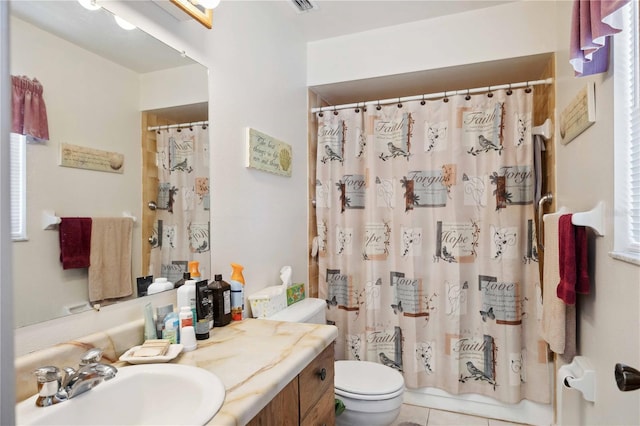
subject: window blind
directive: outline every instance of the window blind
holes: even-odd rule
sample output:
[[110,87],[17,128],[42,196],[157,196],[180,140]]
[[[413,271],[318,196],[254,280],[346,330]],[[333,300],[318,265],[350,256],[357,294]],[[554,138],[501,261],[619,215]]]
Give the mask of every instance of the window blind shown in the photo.
[[629,195],[630,219],[629,228],[629,249],[640,254],[640,92],[640,76],[638,60],[638,40],[640,35],[638,28],[638,3],[633,1],[625,12],[625,27],[630,31],[624,31],[625,37],[625,48],[627,59],[627,75],[626,84],[628,92],[627,106],[628,110],[628,128],[627,128],[629,144]]
[[27,240],[26,229],[26,140],[25,136],[11,132],[10,137],[10,195],[11,217],[11,232],[12,240],[16,241]]
[[622,31],[614,36],[614,60],[615,72],[614,76],[615,88],[614,94],[615,150],[615,225],[614,230],[615,236],[613,257],[640,265],[640,91],[638,55],[638,39],[640,35],[638,27],[638,2],[632,1],[619,10],[622,27]]

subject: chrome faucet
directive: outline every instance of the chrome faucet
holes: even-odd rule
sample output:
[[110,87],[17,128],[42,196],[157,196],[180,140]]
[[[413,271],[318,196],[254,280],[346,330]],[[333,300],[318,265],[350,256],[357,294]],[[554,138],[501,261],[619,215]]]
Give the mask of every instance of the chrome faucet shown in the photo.
[[42,407],[49,406],[61,402],[79,395],[91,389],[104,381],[112,379],[117,374],[117,369],[111,365],[105,364],[99,362],[103,353],[102,349],[94,348],[86,352],[82,357],[78,369],[76,370],[70,367],[64,367],[61,371],[58,367],[52,366],[47,366],[36,369],[34,372],[37,378],[39,396],[36,401],[36,405]]

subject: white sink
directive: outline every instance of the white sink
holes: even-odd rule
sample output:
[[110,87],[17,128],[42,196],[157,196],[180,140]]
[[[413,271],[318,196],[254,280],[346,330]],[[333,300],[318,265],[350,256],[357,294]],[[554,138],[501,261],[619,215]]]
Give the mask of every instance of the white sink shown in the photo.
[[120,368],[115,378],[100,384],[91,390],[66,401],[49,407],[35,407],[36,395],[16,405],[16,424],[54,425],[204,425],[218,412],[225,398],[225,388],[217,376],[210,372],[196,367],[176,364],[146,364]]

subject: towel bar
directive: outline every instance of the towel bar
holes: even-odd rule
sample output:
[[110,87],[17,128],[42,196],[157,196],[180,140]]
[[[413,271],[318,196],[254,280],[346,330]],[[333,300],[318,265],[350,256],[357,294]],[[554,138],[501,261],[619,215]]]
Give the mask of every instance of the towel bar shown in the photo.
[[544,232],[543,217],[543,205],[547,203],[551,203],[553,199],[553,196],[551,192],[548,192],[539,199],[538,204],[537,210],[538,222],[538,230],[537,239],[538,245],[541,250],[544,250],[543,237]]
[[[51,230],[56,229],[58,224],[61,222],[61,218],[55,215],[55,212],[52,210],[44,210],[42,214],[42,230]],[[131,218],[134,223],[137,221],[136,217],[130,212],[126,211],[122,213],[123,217]]]

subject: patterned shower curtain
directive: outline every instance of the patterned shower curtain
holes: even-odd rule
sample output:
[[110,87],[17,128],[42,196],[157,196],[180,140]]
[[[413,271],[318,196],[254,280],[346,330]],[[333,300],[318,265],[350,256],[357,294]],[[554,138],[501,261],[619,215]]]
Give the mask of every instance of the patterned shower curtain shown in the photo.
[[210,270],[210,248],[209,237],[210,233],[209,212],[209,157],[208,130],[199,126],[189,128],[161,130],[157,138],[157,157],[159,184],[156,217],[156,221],[154,225],[150,272],[155,277],[166,277],[173,283],[182,278],[189,261],[200,261],[199,268],[202,278],[209,278]]
[[326,112],[318,116],[318,145],[316,191],[320,273],[319,294],[327,303],[327,320],[339,328],[336,358],[379,362],[402,372],[408,388],[437,387],[454,394],[469,393],[483,394],[511,404],[526,399],[549,404],[550,392],[546,345],[537,335],[539,289],[538,254],[536,250],[533,207],[532,92],[524,89],[469,96],[460,95],[445,99]]

